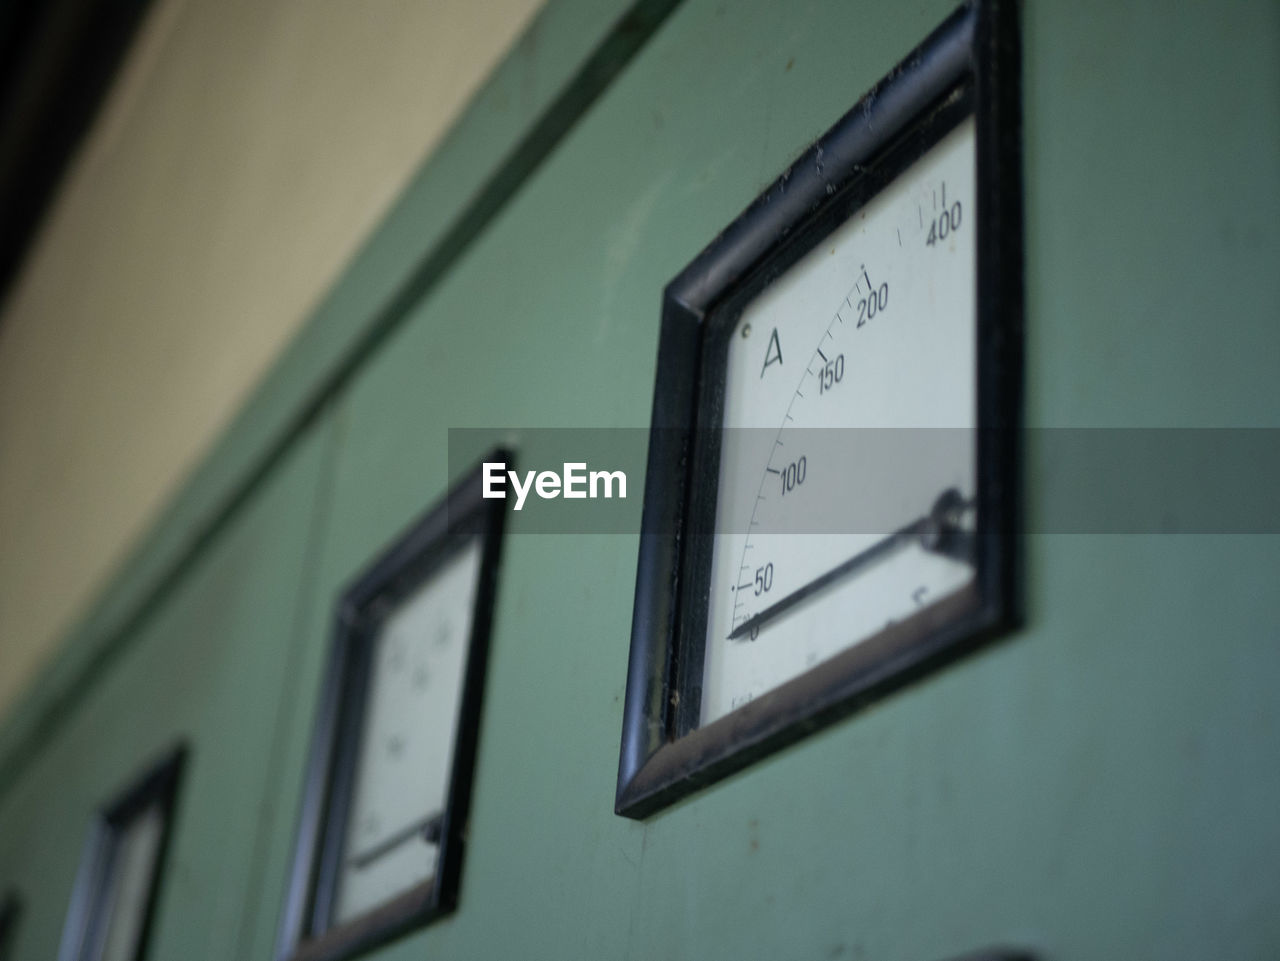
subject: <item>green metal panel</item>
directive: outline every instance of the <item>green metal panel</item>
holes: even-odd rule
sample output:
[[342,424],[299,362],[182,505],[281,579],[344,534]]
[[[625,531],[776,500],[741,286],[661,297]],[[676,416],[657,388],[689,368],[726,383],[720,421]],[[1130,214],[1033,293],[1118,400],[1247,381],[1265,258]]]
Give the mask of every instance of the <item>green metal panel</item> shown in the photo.
[[0,876],[21,888],[26,909],[18,930],[15,959],[55,958],[78,862],[95,810],[112,799],[149,763],[181,738],[192,748],[179,794],[174,833],[152,946],[151,958],[215,959],[242,956],[236,944],[264,898],[258,886],[263,829],[288,830],[293,811],[275,805],[274,787],[281,746],[276,737],[282,711],[299,693],[291,663],[312,638],[298,626],[308,553],[323,526],[322,483],[333,454],[328,430],[309,432],[284,455],[277,471],[258,488],[236,518],[213,539],[163,602],[149,612],[125,650],[101,666],[83,696],[69,706],[60,728],[0,802]]
[[[1029,944],[1049,959],[1260,959],[1280,955],[1280,764],[1278,536],[1033,534],[1027,541],[1027,626],[1013,637],[640,824],[612,814],[637,538],[534,534],[514,516],[503,566],[459,912],[376,953],[375,958],[829,958],[928,961],[995,941]],[[447,487],[446,430],[485,426],[536,461],[534,427],[647,425],[661,286],[798,153],[948,12],[950,2],[687,0],[482,232],[342,381],[335,384],[333,463],[326,470],[318,438],[275,466],[101,676],[0,801],[0,872],[31,880],[19,958],[50,956],[89,808],[114,786],[126,761],[181,729],[192,731],[196,753],[155,957],[270,958],[332,604],[341,585]],[[1028,417],[1034,426],[1280,426],[1280,273],[1280,9],[1273,3],[1089,3],[1029,0],[1024,5]],[[1058,480],[1041,433],[1029,438],[1028,524],[1047,524],[1046,490]],[[193,691],[143,709],[147,681],[200,655],[210,664]],[[332,298],[370,312],[389,280],[358,263]],[[318,472],[329,486],[309,551],[303,541]],[[385,255],[414,246],[400,212]]]
[[[1280,671],[1274,579],[1280,553],[1276,537],[1035,535],[1029,542],[1029,625],[1008,641],[641,825],[611,815],[634,564],[634,538],[524,534],[516,517],[503,573],[461,908],[456,916],[385,951],[379,957],[938,958],[996,941],[1032,944],[1053,958],[1260,958],[1280,951],[1280,923],[1265,908],[1279,896],[1280,828],[1267,812],[1280,808],[1280,713],[1268,693]],[[343,441],[323,583],[330,592],[444,486],[447,428],[645,424],[648,415],[660,287],[770,179],[943,16],[949,5],[716,3],[687,2],[501,217],[368,365],[342,400]],[[1035,425],[1280,425],[1275,282],[1279,110],[1274,6],[1033,4],[1026,8],[1029,408]],[[1031,525],[1041,523],[1039,462],[1032,466]],[[494,439],[521,441],[520,430],[495,430]]]

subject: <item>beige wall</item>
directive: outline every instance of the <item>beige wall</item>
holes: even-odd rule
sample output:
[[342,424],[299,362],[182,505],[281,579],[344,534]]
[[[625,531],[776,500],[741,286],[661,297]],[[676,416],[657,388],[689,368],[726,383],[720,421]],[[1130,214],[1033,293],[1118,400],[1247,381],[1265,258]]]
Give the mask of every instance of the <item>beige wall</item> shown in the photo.
[[0,717],[218,435],[478,86],[526,25],[541,0],[156,0],[113,91],[72,168],[0,316]]

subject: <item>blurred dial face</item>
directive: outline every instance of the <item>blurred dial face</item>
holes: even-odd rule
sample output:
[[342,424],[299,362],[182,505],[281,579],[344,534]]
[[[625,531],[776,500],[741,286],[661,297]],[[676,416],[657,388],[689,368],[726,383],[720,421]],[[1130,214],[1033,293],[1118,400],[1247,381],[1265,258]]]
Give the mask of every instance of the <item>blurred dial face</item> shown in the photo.
[[747,306],[728,342],[716,528],[707,615],[700,722],[708,723],[967,585],[974,577],[971,551],[975,481],[976,363],[974,121],[961,122]]
[[387,616],[374,640],[367,697],[342,863],[339,871],[333,921],[341,924],[379,906],[435,876],[438,853],[438,827],[449,789],[462,688],[480,568],[481,544],[475,537],[432,572],[422,586],[402,600]]

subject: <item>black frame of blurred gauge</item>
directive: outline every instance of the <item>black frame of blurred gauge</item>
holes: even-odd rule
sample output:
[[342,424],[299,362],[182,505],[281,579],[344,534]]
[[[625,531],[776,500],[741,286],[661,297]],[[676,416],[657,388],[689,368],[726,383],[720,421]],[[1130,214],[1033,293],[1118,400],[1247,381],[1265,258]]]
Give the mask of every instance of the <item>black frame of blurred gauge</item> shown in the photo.
[[16,931],[22,907],[22,902],[16,890],[9,889],[0,898],[0,961],[6,961],[11,955],[13,942],[16,936]]
[[[506,501],[482,496],[483,469],[478,464],[363,571],[343,593],[337,605],[331,647],[312,739],[294,857],[275,955],[282,961],[336,961],[363,953],[449,913],[457,906],[475,761]],[[344,923],[334,924],[332,917],[364,723],[373,648],[386,619],[452,557],[475,538],[480,538],[481,556],[459,704],[459,714],[445,806],[440,819],[437,864],[433,877]],[[512,453],[499,447],[483,459],[512,466]]]
[[[667,286],[664,294],[615,808],[619,815],[640,819],[825,726],[1016,625],[1018,609],[1023,277],[1019,41],[1014,0],[972,0],[959,8],[817,141]],[[970,586],[931,605],[703,727],[698,727],[727,339],[747,303],[865,205],[888,183],[970,115],[976,123],[977,498],[976,575]]]
[[114,887],[119,881],[116,859],[120,838],[139,815],[158,806],[163,822],[160,842],[152,865],[134,959],[138,961],[146,957],[155,923],[157,905],[168,858],[178,793],[188,752],[186,744],[178,744],[136,778],[111,801],[102,807],[95,818],[86,841],[65,922],[58,957],[64,961],[98,958],[111,918],[109,908],[114,900]]

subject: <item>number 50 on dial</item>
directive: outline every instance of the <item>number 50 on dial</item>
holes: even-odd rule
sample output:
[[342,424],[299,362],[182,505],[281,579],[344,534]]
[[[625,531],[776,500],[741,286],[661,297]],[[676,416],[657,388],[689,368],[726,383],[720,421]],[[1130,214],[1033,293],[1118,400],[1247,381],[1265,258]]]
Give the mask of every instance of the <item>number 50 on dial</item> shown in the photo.
[[964,5],[805,154],[666,289],[660,345],[617,798],[617,812],[638,818],[770,752],[1015,623],[1017,479],[1021,357],[1021,252],[1016,23],[1011,2],[987,0]]

